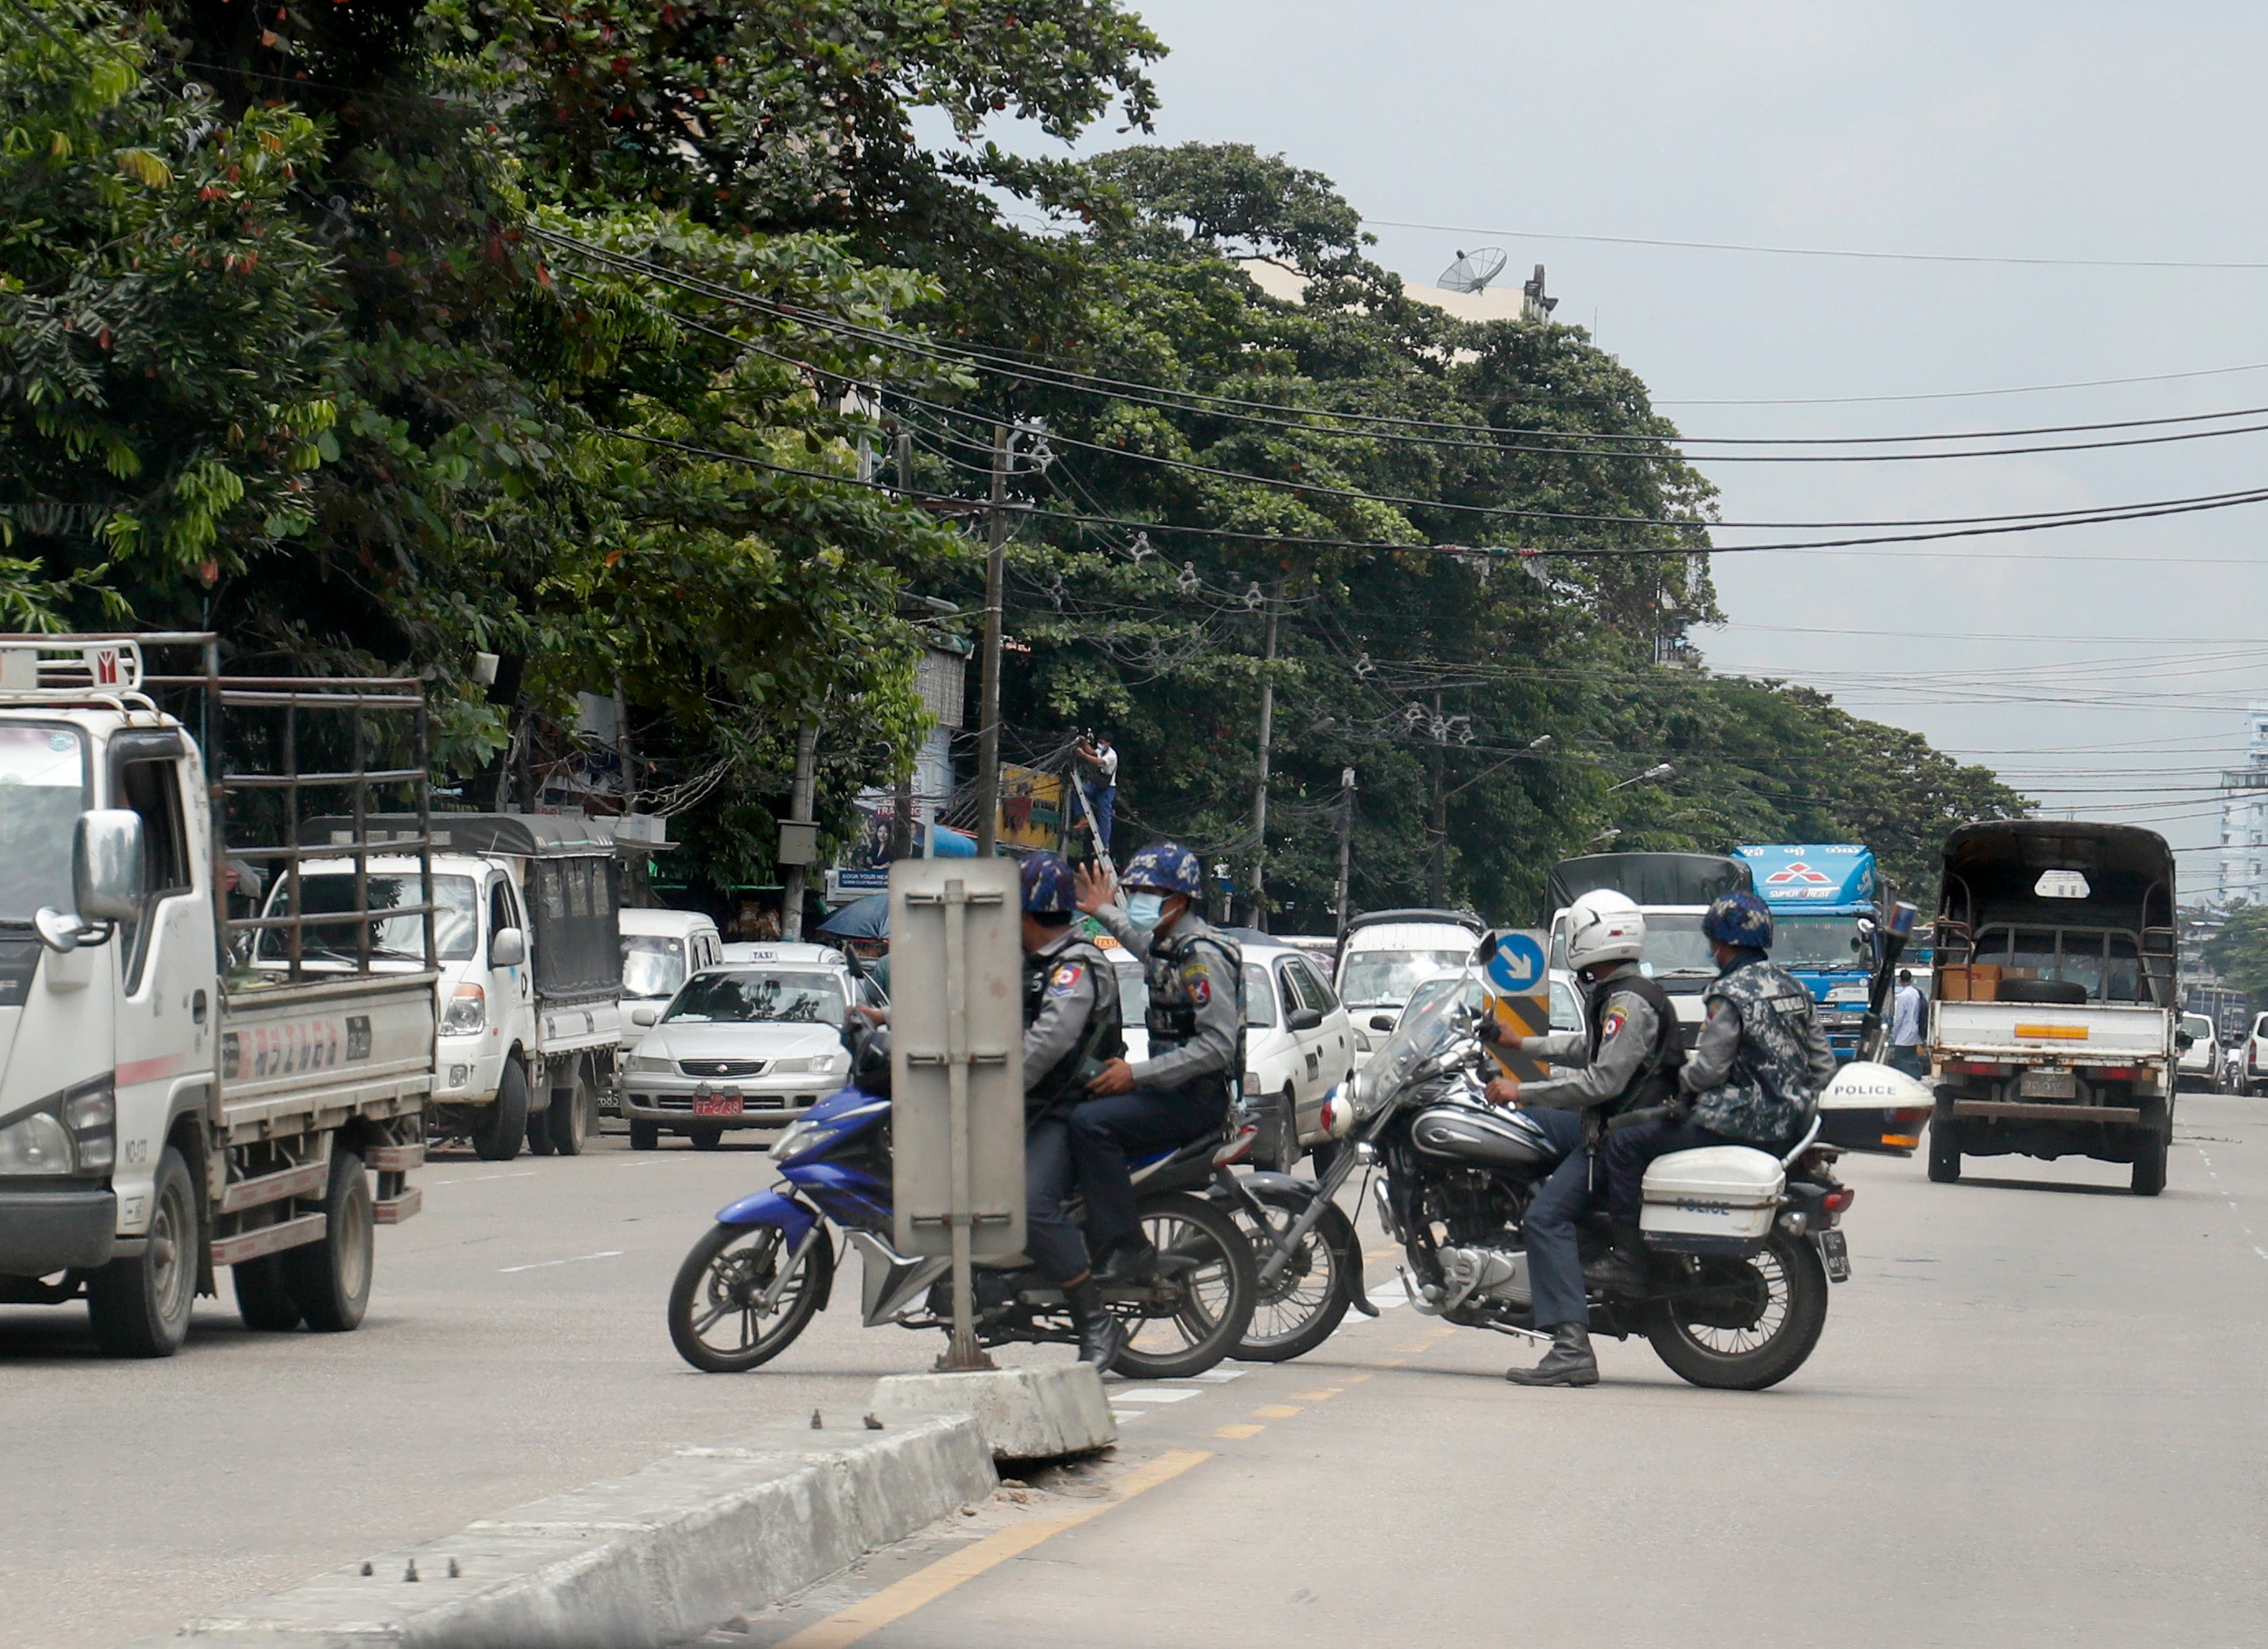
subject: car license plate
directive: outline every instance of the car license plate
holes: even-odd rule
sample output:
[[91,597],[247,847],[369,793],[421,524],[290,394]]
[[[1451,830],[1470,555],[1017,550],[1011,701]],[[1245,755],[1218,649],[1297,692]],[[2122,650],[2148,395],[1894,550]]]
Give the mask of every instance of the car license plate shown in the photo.
[[2076,1098],[2076,1081],[2073,1072],[2048,1069],[2028,1069],[2022,1072],[2018,1085],[2021,1097],[2068,1100]]
[[1845,1233],[1837,1229],[1829,1229],[1819,1233],[1820,1246],[1830,1280],[1838,1283],[1848,1279],[1852,1272]]
[[697,1116],[739,1117],[743,1114],[743,1098],[738,1093],[696,1095],[693,1103],[693,1114]]

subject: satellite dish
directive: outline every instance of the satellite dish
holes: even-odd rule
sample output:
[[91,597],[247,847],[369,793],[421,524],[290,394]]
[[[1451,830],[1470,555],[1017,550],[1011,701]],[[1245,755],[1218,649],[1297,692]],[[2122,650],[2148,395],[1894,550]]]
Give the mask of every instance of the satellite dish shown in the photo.
[[1480,294],[1506,269],[1509,255],[1500,248],[1477,248],[1470,253],[1458,251],[1456,260],[1440,278],[1438,283],[1443,289],[1462,293]]

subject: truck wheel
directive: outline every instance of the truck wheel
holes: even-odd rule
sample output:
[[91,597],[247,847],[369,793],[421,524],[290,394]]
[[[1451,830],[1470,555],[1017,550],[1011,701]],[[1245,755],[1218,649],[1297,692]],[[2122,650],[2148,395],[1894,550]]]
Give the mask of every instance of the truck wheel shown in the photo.
[[526,1130],[529,1094],[526,1072],[517,1059],[507,1059],[495,1101],[478,1114],[470,1131],[475,1154],[482,1160],[508,1161],[517,1156]]
[[320,1241],[286,1249],[280,1255],[286,1283],[309,1328],[319,1332],[345,1332],[357,1328],[364,1318],[370,1288],[374,1248],[373,1207],[363,1159],[353,1151],[334,1148],[329,1182],[320,1209],[327,1217],[327,1233]]
[[88,1275],[87,1292],[91,1325],[101,1351],[110,1357],[156,1358],[173,1355],[186,1336],[197,1283],[203,1241],[197,1197],[186,1161],[170,1145],[161,1152],[153,1183],[153,1212],[144,1253],[113,1260]]
[[1937,1102],[1929,1127],[1928,1178],[1934,1183],[1956,1183],[1961,1176],[1961,1152],[1957,1137],[1955,1134],[1950,1103],[1941,1100]]
[[281,1254],[271,1254],[232,1267],[234,1292],[245,1328],[261,1332],[287,1332],[296,1329],[303,1319],[300,1307],[289,1292]]
[[633,1120],[630,1124],[630,1146],[634,1151],[647,1152],[659,1150],[659,1125],[654,1122]]
[[2131,1185],[2133,1195],[2143,1196],[2156,1196],[2164,1189],[2170,1118],[2155,1102],[2145,1106],[2141,1127],[2135,1144]]
[[561,1156],[577,1156],[585,1151],[588,1138],[596,1130],[596,1094],[590,1083],[584,1062],[578,1058],[570,1064],[567,1085],[553,1088],[550,1105],[544,1117],[544,1130],[553,1149]]

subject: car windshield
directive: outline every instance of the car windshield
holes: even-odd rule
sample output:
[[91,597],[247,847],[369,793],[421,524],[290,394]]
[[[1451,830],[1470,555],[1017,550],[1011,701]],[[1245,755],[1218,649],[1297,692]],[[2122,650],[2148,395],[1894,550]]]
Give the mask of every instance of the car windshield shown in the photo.
[[685,981],[687,970],[683,941],[660,936],[625,935],[622,939],[623,958],[622,994],[625,997],[666,998],[674,995]]
[[681,989],[662,1018],[662,1023],[807,1023],[839,1026],[846,1017],[847,1006],[841,976],[829,972],[711,971],[696,975]]
[[76,818],[85,806],[85,760],[83,739],[74,729],[20,724],[0,727],[0,920],[28,924],[43,906],[69,910],[73,906],[72,845]]
[[1348,1008],[1401,1008],[1422,984],[1446,975],[1462,973],[1470,958],[1470,950],[1354,950],[1346,955],[1338,985],[1340,997]]
[[[441,961],[465,961],[474,956],[477,936],[475,886],[470,876],[437,874],[433,877],[436,953]],[[375,915],[368,924],[372,960],[424,961],[423,917],[410,915]],[[349,872],[322,872],[301,876],[306,911],[312,917],[356,910],[355,876]],[[302,957],[359,958],[355,921],[341,922],[310,922],[301,931]],[[367,876],[367,911],[387,912],[419,904],[420,878],[415,874],[372,872]],[[288,930],[267,930],[261,934],[256,955],[261,961],[284,961],[291,953]],[[280,874],[265,913],[271,917],[293,915],[289,879]]]
[[1860,971],[1868,966],[1866,950],[1854,947],[1859,938],[1858,918],[1851,916],[1802,915],[1774,917],[1771,959],[1775,964],[1788,969],[1830,971]]

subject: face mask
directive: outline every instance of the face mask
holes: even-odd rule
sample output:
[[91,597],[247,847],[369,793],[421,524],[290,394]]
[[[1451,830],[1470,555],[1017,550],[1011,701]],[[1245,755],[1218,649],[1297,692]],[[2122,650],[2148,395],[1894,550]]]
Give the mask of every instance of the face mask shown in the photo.
[[1128,918],[1133,926],[1145,932],[1153,931],[1160,920],[1165,896],[1155,892],[1143,891],[1130,894],[1127,905]]

